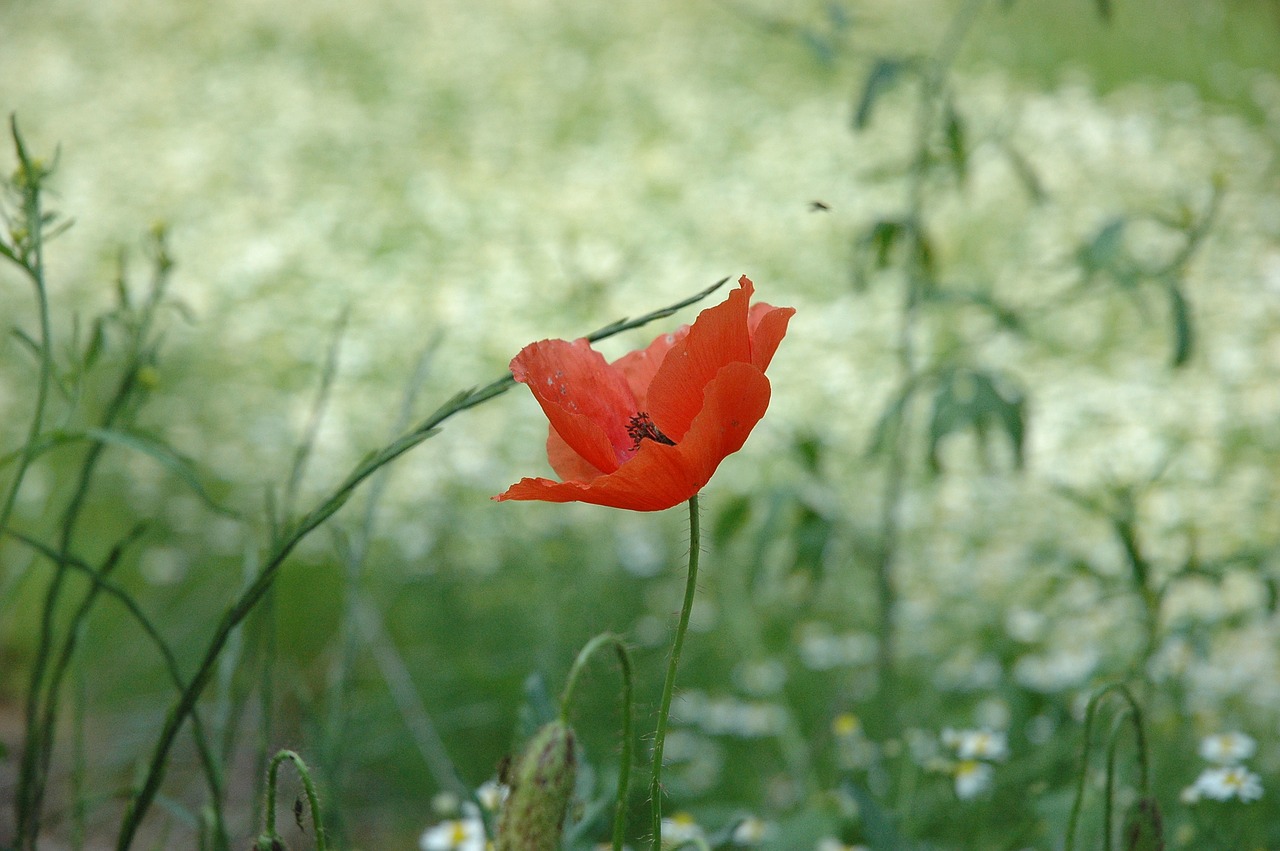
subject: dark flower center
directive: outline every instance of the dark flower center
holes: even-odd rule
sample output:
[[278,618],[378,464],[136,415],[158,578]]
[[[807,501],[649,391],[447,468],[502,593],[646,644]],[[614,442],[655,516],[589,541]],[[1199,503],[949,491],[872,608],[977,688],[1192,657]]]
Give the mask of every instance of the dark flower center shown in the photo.
[[630,418],[627,428],[627,433],[633,440],[632,451],[637,450],[643,440],[648,439],[662,444],[674,446],[675,442],[662,433],[653,422],[648,413],[640,412]]

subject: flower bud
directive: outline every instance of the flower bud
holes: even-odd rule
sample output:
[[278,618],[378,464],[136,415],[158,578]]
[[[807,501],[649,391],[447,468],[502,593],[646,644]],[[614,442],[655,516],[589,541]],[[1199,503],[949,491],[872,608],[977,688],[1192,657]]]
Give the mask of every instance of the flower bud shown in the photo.
[[560,846],[562,826],[575,785],[576,767],[574,736],[570,727],[561,721],[553,721],[542,727],[530,740],[510,774],[510,791],[502,811],[497,830],[497,851],[556,851]]

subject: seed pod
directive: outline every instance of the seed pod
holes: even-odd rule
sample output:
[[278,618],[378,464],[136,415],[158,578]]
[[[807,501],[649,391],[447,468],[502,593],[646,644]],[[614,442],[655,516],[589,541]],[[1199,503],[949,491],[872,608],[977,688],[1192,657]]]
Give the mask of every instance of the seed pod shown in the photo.
[[562,826],[575,785],[576,763],[573,731],[562,721],[554,721],[545,725],[532,737],[511,772],[511,788],[499,819],[496,851],[556,851],[560,846]]
[[1159,807],[1154,798],[1142,798],[1132,805],[1126,815],[1123,831],[1125,851],[1163,851],[1164,846],[1162,819]]

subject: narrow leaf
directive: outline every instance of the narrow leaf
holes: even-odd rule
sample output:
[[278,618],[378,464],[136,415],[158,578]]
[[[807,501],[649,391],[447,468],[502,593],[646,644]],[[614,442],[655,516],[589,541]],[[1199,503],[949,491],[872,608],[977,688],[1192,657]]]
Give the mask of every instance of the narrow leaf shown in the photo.
[[161,441],[141,433],[97,428],[85,431],[86,438],[139,452],[150,457],[181,480],[212,510],[225,516],[235,516],[235,512],[219,504],[208,491],[198,475],[193,461]]
[[1177,282],[1171,282],[1168,288],[1173,326],[1174,344],[1172,366],[1177,369],[1188,362],[1193,351],[1194,341],[1194,329],[1190,307]]
[[25,349],[35,357],[38,362],[41,358],[41,349],[39,344],[28,334],[20,328],[15,327],[11,329],[11,334],[21,345]]
[[872,110],[877,99],[895,85],[909,65],[908,61],[901,58],[883,57],[877,59],[868,75],[860,98],[856,107],[853,123],[854,130],[864,130],[870,121]]
[[1126,222],[1124,218],[1118,217],[1107,221],[1095,233],[1091,239],[1078,250],[1077,259],[1086,272],[1090,274],[1113,268],[1120,257],[1123,249],[1123,238]]
[[1010,144],[1003,144],[1002,148],[1016,176],[1033,203],[1043,203],[1048,197],[1041,180],[1031,164],[1021,152]]
[[958,182],[962,183],[966,180],[968,171],[968,154],[964,121],[952,102],[948,101],[946,105],[944,132],[950,164]]

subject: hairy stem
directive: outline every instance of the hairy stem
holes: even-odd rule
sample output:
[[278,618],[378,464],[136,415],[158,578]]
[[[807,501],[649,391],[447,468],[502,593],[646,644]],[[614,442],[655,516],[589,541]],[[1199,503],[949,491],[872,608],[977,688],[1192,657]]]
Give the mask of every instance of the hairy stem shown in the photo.
[[653,851],[661,851],[662,796],[661,777],[664,747],[678,664],[688,627],[695,594],[700,551],[699,516],[698,498],[696,494],[689,500],[690,535],[688,568],[684,598],[673,643],[663,688],[654,743],[652,778],[650,787],[652,820]]

